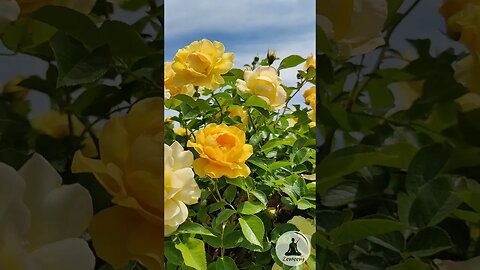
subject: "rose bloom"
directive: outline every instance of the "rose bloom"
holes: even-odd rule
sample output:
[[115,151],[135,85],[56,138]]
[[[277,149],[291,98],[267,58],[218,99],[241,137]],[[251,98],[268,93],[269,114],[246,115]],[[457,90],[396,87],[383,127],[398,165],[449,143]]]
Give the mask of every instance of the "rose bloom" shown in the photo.
[[312,122],[310,123],[309,124],[310,127],[315,127],[316,125],[316,89],[315,85],[304,92],[303,96],[304,96],[306,104],[311,106],[312,110],[308,114],[309,117]]
[[[31,121],[33,128],[38,132],[49,136],[56,139],[62,139],[68,137],[70,134],[70,130],[68,118],[67,114],[55,110],[51,110],[51,111],[39,116],[34,117]],[[92,139],[88,133],[86,137],[83,141],[83,146],[82,151],[84,155],[91,157],[96,156],[98,153],[95,145]],[[85,127],[76,116],[72,116],[72,123],[73,135],[79,136],[84,132]]]
[[472,51],[480,55],[480,0],[445,0],[440,9],[440,11],[446,20],[449,35],[455,39],[459,39],[463,43]]
[[226,73],[232,68],[234,59],[234,53],[225,53],[225,49],[223,44],[216,41],[212,42],[206,39],[201,39],[203,40],[193,42],[189,45],[177,51],[172,64],[172,68],[175,73],[173,80],[176,86],[180,87],[181,86],[191,84],[195,86],[202,86],[214,90],[224,83],[224,80],[221,75]]
[[94,247],[99,256],[116,268],[121,268],[130,260],[137,260],[149,269],[162,269],[162,229],[164,225],[163,190],[162,179],[164,175],[163,167],[164,159],[164,146],[162,142],[163,108],[162,98],[156,97],[142,100],[135,104],[126,116],[113,116],[105,125],[99,137],[100,160],[85,157],[81,151],[76,151],[71,168],[74,173],[88,172],[93,173],[102,186],[112,195],[115,206],[102,210],[94,218],[90,229]]
[[317,22],[324,31],[326,35],[337,43],[340,55],[345,58],[364,54],[372,51],[385,43],[382,33],[388,13],[387,0],[323,0],[317,2]]
[[195,92],[195,89],[193,85],[189,84],[181,86],[176,86],[174,83],[174,77],[175,73],[172,68],[172,63],[170,62],[165,62],[164,65],[164,86],[165,90],[169,93],[168,98],[166,95],[166,99],[175,96],[179,94],[184,94],[186,95],[193,96]]
[[231,105],[227,108],[228,116],[232,118],[239,117],[240,117],[241,122],[240,124],[236,124],[235,126],[241,129],[245,130],[246,127],[248,123],[248,116],[241,106],[237,105]]
[[242,93],[249,93],[257,96],[264,100],[269,104],[271,108],[275,110],[284,107],[287,95],[286,91],[284,89],[281,85],[281,80],[277,73],[276,69],[270,66],[258,66],[254,71],[247,69],[244,73],[244,80],[237,79],[236,84],[238,90]]
[[52,166],[40,155],[34,154],[18,172],[4,163],[0,163],[0,270],[52,270],[61,269],[84,270],[93,270],[95,265],[95,258],[86,241],[80,237],[86,230],[91,220],[93,213],[92,201],[89,192],[79,184],[67,185],[62,185],[62,178]]
[[188,217],[188,213],[187,204],[193,204],[197,203],[201,192],[197,184],[194,179],[194,174],[192,169],[193,155],[191,151],[184,151],[183,147],[178,142],[174,142],[171,146],[164,145],[164,162],[165,166],[164,173],[164,187],[165,231],[165,235],[167,236],[173,233]]
[[480,55],[478,56],[473,54],[464,58],[458,62],[455,73],[455,79],[470,90],[470,91],[480,95],[480,85],[478,82],[478,77],[480,73]]
[[316,56],[314,54],[310,54],[306,59],[305,65],[304,66],[304,70],[307,71],[311,69],[316,70]]
[[199,153],[200,157],[193,162],[193,167],[197,175],[202,176],[206,175],[212,178],[219,178],[223,176],[230,178],[245,177],[250,174],[250,169],[245,163],[248,158],[253,154],[253,149],[251,145],[245,143],[245,132],[234,126],[228,126],[224,124],[217,125],[212,123],[197,132],[195,138],[195,142],[189,141],[187,146],[192,147]]

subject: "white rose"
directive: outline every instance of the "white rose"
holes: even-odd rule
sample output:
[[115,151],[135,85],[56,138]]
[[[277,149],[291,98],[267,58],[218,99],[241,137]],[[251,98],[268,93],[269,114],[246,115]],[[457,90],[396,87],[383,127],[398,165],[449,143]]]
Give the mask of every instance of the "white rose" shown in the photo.
[[62,179],[52,166],[41,155],[35,154],[18,172],[4,163],[0,163],[0,269],[37,270],[67,269],[74,270],[94,270],[95,258],[88,246],[87,242],[79,237],[89,225],[93,214],[91,198],[87,190],[78,184],[68,185],[61,185]]
[[164,182],[164,226],[165,236],[172,234],[188,217],[188,210],[186,206],[197,203],[201,192],[197,184],[194,179],[194,173],[192,168],[193,158],[193,153],[189,151],[184,151],[183,147],[178,142],[174,142],[171,146],[164,144],[164,171],[165,175]]

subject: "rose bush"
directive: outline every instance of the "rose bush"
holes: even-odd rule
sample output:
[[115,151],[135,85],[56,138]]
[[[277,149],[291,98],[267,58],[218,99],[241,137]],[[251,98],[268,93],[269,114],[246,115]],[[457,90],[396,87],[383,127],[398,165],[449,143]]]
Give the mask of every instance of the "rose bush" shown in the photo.
[[[271,49],[264,59],[254,60],[253,64],[243,70],[232,68],[234,55],[228,55],[229,62],[223,66],[221,79],[212,79],[207,74],[201,79],[215,80],[216,84],[199,83],[198,78],[193,76],[204,64],[205,70],[219,70],[209,64],[225,61],[220,56],[210,58],[190,45],[179,50],[172,63],[174,71],[173,80],[185,84],[205,87],[198,95],[191,96],[187,93],[172,95],[166,101],[166,108],[175,114],[168,117],[165,127],[165,144],[182,144],[194,154],[193,168],[200,191],[198,203],[189,205],[188,217],[165,241],[166,269],[176,269],[185,265],[194,269],[242,269],[247,268],[270,269],[281,264],[274,251],[276,241],[282,232],[299,230],[303,232],[307,223],[305,234],[311,237],[314,233],[314,199],[315,182],[307,182],[303,175],[313,175],[315,160],[315,131],[311,121],[315,119],[311,113],[315,108],[315,63],[313,55],[306,58],[294,55],[279,60]],[[282,84],[282,70],[297,67],[298,83],[292,87]],[[195,48],[202,42],[206,51],[214,43],[218,52],[223,53],[224,47],[221,43],[202,40],[193,42]],[[295,96],[301,96],[304,91],[309,106],[300,98],[300,104],[292,104]],[[308,265],[303,269],[315,269],[315,254],[308,258]],[[189,68],[184,70],[177,67],[185,66],[189,58]],[[289,120],[298,119],[292,127]],[[165,79],[170,79],[171,74],[165,73]]]

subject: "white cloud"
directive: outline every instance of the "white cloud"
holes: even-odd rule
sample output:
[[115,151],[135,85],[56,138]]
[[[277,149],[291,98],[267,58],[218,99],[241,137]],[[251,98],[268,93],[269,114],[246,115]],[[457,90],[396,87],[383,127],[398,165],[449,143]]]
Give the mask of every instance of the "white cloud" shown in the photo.
[[252,29],[261,29],[265,30],[271,27],[289,28],[304,25],[315,25],[315,1],[295,0],[246,0],[236,1],[214,0],[174,0],[165,2],[165,35],[166,39],[198,31],[241,32]]

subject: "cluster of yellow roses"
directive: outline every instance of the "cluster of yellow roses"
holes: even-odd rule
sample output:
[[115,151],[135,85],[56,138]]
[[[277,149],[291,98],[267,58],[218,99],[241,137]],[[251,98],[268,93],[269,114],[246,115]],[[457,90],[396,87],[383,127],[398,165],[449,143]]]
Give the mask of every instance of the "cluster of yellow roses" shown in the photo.
[[459,61],[455,75],[457,80],[474,93],[464,96],[463,100],[474,99],[480,104],[480,84],[478,84],[478,76],[480,73],[480,1],[474,0],[464,0],[460,1],[456,0],[445,0],[440,10],[447,23],[448,33],[451,37],[463,43],[470,50],[471,54],[460,61]]

